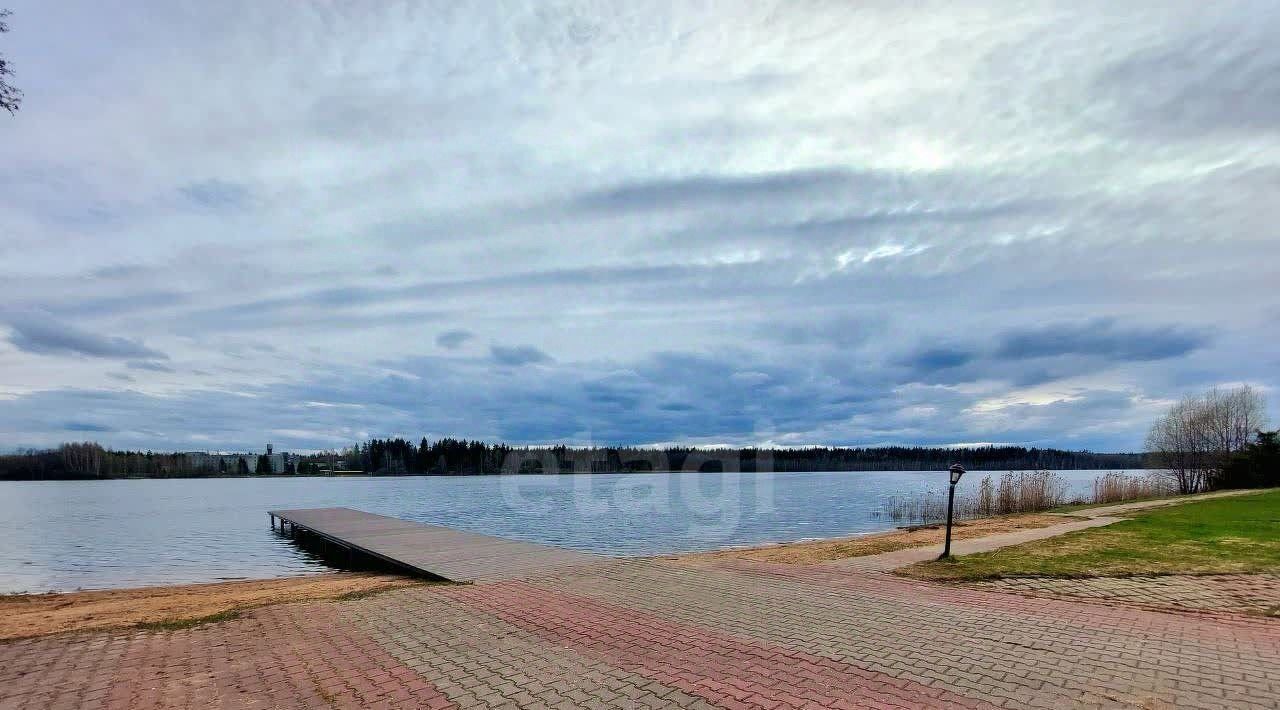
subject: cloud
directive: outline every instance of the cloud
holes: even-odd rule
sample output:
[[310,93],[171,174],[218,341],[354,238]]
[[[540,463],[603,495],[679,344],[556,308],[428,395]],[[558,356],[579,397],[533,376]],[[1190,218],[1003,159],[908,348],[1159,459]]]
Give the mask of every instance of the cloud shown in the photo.
[[62,428],[66,431],[71,432],[106,433],[114,432],[115,428],[105,425],[93,423],[72,421],[64,423]]
[[[247,449],[260,446],[265,432],[284,450],[306,450],[348,445],[370,435],[441,437],[465,431],[474,437],[533,443],[644,444],[659,442],[804,445],[814,443],[869,445],[892,443],[938,444],[999,438],[963,436],[1007,432],[1014,441],[1044,445],[1062,441],[1105,448],[1132,448],[1130,431],[1144,429],[1151,411],[1125,390],[1080,388],[1049,398],[1001,398],[931,386],[904,384],[887,370],[841,380],[839,369],[771,362],[743,352],[705,353],[669,352],[642,358],[624,369],[611,362],[546,362],[536,377],[477,377],[486,367],[454,358],[424,358],[388,364],[400,375],[370,370],[312,373],[306,380],[225,391],[212,389],[162,397],[141,392],[68,389],[40,391],[16,400],[0,400],[0,432],[23,432],[9,439],[20,445],[42,445],[77,439],[84,430],[68,427],[65,411],[109,412],[120,424],[102,438],[113,445],[145,448],[153,441],[167,442],[167,448]],[[265,410],[261,402],[278,403]]]
[[454,329],[440,333],[436,338],[436,344],[440,347],[450,350],[455,350],[459,348],[474,337],[473,333],[467,330],[461,329]]
[[1099,318],[1084,322],[1061,322],[1008,329],[994,335],[990,343],[964,347],[950,345],[922,346],[896,359],[896,364],[905,369],[904,377],[911,382],[951,385],[979,382],[1002,382],[1013,388],[1032,388],[1103,370],[1109,367],[1183,358],[1211,344],[1210,330],[1171,326],[1122,325],[1114,318]]
[[[799,220],[795,222],[760,228],[764,232],[775,232],[786,236],[813,239],[829,239],[872,231],[932,224],[957,225],[971,224],[978,225],[1007,222],[1012,219],[1032,217],[1052,208],[1050,201],[1025,199],[987,204],[947,204],[955,198],[947,198],[945,190],[930,189],[927,185],[918,185],[911,189],[904,189],[914,177],[905,175],[886,186],[892,188],[881,194],[899,205],[879,206],[852,214]],[[920,204],[921,198],[939,201],[933,205]]]
[[622,212],[654,210],[678,206],[736,203],[745,200],[761,199],[774,200],[808,192],[823,191],[850,186],[854,176],[841,169],[808,169],[802,170],[745,175],[703,175],[636,182],[589,192],[578,197],[573,204],[581,208]]
[[501,365],[516,367],[531,364],[543,363],[551,360],[550,356],[535,347],[526,345],[516,346],[491,345],[490,351],[492,358]]
[[1276,133],[1280,128],[1280,52],[1273,39],[1280,30],[1280,16],[1271,8],[1260,8],[1253,12],[1243,12],[1213,26],[1202,28],[1142,50],[1101,68],[1097,81],[1099,92],[1118,103],[1123,121],[1137,133],[1147,133],[1149,137],[1176,137],[1201,141],[1207,133],[1222,134]]
[[163,353],[147,347],[139,341],[123,337],[98,335],[38,314],[29,314],[8,318],[7,323],[11,330],[9,341],[20,350],[40,355],[76,355],[95,358],[125,359],[129,358],[165,360],[169,357]]
[[1206,330],[1172,326],[1121,326],[1114,319],[1101,318],[1082,323],[1057,323],[1034,328],[1011,330],[1001,335],[995,357],[1006,360],[1022,360],[1070,355],[1092,357],[1117,361],[1153,361],[1183,356],[1210,343],[1210,335]]
[[818,345],[847,348],[862,345],[875,336],[884,333],[885,325],[882,317],[858,317],[847,316],[809,321],[772,321],[760,325],[757,330],[762,337],[787,345]]
[[159,362],[144,360],[131,360],[126,363],[126,367],[133,370],[142,370],[156,372],[172,373],[176,371],[169,366]]
[[929,347],[916,352],[900,361],[904,365],[916,370],[929,372],[939,370],[944,370],[959,367],[969,363],[974,360],[975,356],[973,352],[947,347]]
[[218,180],[208,180],[200,182],[190,183],[180,188],[180,193],[197,206],[214,210],[240,209],[247,205],[250,195],[249,189],[245,185]]
[[100,438],[137,448],[260,446],[264,431],[302,449],[390,434],[553,440],[833,443],[1010,441],[1138,448],[1152,408],[1203,386],[1243,380],[1280,392],[1269,340],[1280,305],[1274,227],[1280,220],[1280,132],[1276,132],[1277,13],[1269,2],[1175,4],[1138,0],[1096,8],[1052,0],[1012,13],[995,0],[921,7],[914,3],[666,4],[619,18],[605,6],[571,0],[562,12],[473,4],[454,12],[254,3],[250,23],[222,4],[88,5],[69,15],[54,3],[13,0],[36,32],[6,34],[6,52],[43,58],[22,75],[32,102],[5,124],[0,187],[0,280],[4,285],[0,440],[37,443],[83,437],[63,425],[98,419],[120,425]]

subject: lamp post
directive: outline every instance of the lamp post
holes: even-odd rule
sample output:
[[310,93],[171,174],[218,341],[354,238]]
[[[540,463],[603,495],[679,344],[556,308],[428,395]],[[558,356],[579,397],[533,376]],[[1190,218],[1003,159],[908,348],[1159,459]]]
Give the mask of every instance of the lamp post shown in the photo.
[[965,469],[959,464],[952,464],[949,469],[950,475],[949,497],[947,515],[947,523],[944,550],[938,559],[944,559],[950,557],[951,536],[952,530],[954,497],[955,487],[965,472]]

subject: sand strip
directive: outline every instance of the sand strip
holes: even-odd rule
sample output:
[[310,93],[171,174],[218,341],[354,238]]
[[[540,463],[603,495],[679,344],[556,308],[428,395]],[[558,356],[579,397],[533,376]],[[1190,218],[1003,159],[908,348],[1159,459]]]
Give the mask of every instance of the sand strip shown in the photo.
[[425,583],[408,577],[355,573],[328,573],[290,578],[226,582],[221,583],[45,594],[0,596],[0,641],[68,632],[169,624],[217,616],[264,605],[340,598]]

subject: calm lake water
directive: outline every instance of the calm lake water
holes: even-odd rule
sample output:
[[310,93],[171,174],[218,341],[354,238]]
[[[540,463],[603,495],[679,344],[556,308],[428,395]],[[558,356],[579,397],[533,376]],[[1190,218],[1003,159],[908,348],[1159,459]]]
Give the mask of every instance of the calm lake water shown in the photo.
[[[925,491],[945,491],[946,472],[825,472],[821,473],[686,473],[375,478],[371,477],[0,482],[0,593],[109,588],[300,575],[326,569],[321,563],[270,530],[268,509],[340,506],[499,536],[613,555],[646,555],[845,535],[891,529],[895,523],[875,516],[889,498]],[[1060,471],[1075,491],[1088,491],[1098,471]],[[984,473],[972,472],[960,483],[959,492],[975,489]]]

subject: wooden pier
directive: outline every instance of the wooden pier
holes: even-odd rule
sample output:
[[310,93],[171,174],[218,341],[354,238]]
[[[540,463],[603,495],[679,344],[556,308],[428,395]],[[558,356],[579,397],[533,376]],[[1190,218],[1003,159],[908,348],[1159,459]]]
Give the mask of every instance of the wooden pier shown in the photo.
[[595,563],[604,558],[596,555],[531,543],[509,540],[440,526],[430,525],[340,507],[268,511],[273,527],[300,537],[311,536],[350,555],[367,555],[391,566],[415,575],[465,582],[497,581],[538,575]]

